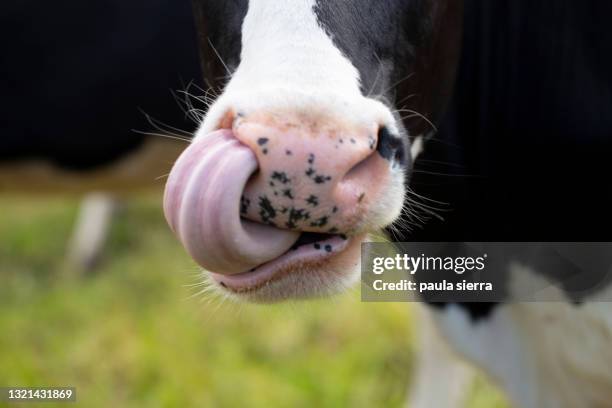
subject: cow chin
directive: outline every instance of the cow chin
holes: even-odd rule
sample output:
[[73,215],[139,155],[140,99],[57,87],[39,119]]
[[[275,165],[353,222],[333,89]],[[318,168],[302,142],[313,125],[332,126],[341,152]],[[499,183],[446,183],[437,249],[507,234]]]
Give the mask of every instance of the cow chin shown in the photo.
[[297,260],[293,261],[281,259],[272,261],[275,271],[269,278],[253,284],[242,287],[232,286],[232,279],[225,276],[212,273],[208,274],[209,282],[222,295],[239,302],[247,302],[267,304],[291,300],[300,300],[332,296],[341,293],[354,286],[359,280],[360,250],[361,244],[365,239],[365,235],[360,235],[349,239],[345,248],[341,251],[321,259],[311,260]]

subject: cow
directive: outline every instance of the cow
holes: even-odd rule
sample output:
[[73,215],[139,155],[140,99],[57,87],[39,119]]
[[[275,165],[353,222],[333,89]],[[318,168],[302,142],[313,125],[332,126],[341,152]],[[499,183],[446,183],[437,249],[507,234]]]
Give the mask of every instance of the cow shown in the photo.
[[171,165],[189,140],[199,115],[197,101],[187,95],[202,86],[193,12],[189,3],[166,0],[146,1],[66,1],[56,4],[9,0],[2,3],[0,17],[1,56],[0,60],[0,191],[59,192],[85,193],[99,191],[85,199],[74,235],[70,258],[77,267],[91,267],[97,259],[116,200],[108,196],[109,192],[117,195],[140,189],[161,189],[164,183],[158,178],[169,173]]
[[[164,211],[169,224],[194,260],[206,269],[205,276],[220,293],[242,301],[269,302],[332,295],[358,282],[360,244],[382,229],[392,240],[479,241],[595,241],[609,238],[612,199],[605,175],[612,145],[612,32],[606,26],[612,6],[606,1],[490,0],[441,1],[437,0],[303,0],[281,1],[255,0],[193,0],[205,81],[220,94],[210,105],[190,145],[176,163],[165,188]],[[425,306],[431,333],[493,378],[514,404],[521,407],[604,407],[612,402],[612,306],[593,300],[612,288],[608,285],[599,291],[556,303],[430,303]],[[419,388],[431,394],[414,396],[413,406],[451,406],[439,384],[449,384],[444,366],[419,379]]]

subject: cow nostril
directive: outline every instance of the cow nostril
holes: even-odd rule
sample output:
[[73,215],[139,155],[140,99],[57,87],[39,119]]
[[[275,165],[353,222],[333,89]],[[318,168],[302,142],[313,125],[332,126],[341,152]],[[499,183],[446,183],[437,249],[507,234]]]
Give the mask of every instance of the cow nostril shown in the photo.
[[378,138],[377,150],[380,155],[387,160],[392,161],[400,165],[405,165],[406,157],[405,147],[402,139],[391,134],[387,127],[383,126],[379,129]]
[[233,125],[236,115],[234,111],[230,109],[223,115],[219,122],[217,126],[218,129],[231,129]]

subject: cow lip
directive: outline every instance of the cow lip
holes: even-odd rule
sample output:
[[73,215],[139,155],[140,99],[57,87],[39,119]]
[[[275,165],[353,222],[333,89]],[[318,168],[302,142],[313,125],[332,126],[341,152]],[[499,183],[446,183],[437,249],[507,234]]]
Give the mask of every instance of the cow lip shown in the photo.
[[256,291],[256,290],[273,281],[281,278],[296,271],[299,265],[306,266],[327,260],[342,253],[352,243],[353,239],[342,235],[338,235],[320,234],[330,237],[321,241],[310,242],[300,245],[299,242],[293,247],[278,257],[254,268],[249,271],[238,274],[227,275],[210,272],[212,279],[220,286],[227,290],[238,294]]

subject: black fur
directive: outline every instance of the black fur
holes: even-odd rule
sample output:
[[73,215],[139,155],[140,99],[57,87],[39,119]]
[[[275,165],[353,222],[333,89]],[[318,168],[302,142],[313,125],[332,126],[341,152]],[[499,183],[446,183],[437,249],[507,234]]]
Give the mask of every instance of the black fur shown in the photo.
[[455,94],[450,109],[434,139],[429,142],[423,156],[417,161],[412,187],[426,196],[449,204],[443,221],[431,219],[423,230],[411,235],[418,240],[466,241],[609,241],[612,237],[612,190],[608,188],[612,145],[612,62],[612,35],[607,16],[612,14],[612,4],[603,0],[591,0],[583,2],[543,0],[519,0],[491,2],[484,0],[468,0],[466,9],[463,51]]
[[[448,204],[442,213],[444,221],[432,219],[421,229],[406,236],[413,241],[612,241],[612,192],[609,179],[612,148],[612,40],[608,17],[612,14],[612,3],[602,0],[573,1],[569,0],[510,0],[504,1],[470,0],[466,2],[463,50],[456,90],[450,109],[437,136],[428,143],[425,153],[416,163],[412,185],[419,194]],[[465,304],[464,308],[475,318],[486,317],[495,307],[490,304]],[[557,268],[541,266],[537,271],[555,280]],[[565,288],[568,294],[577,288]]]
[[[422,0],[391,0],[374,2],[369,0],[343,1],[328,1],[318,0],[314,9],[320,24],[334,43],[359,71],[362,94],[382,100],[392,109],[396,109],[395,104],[398,94],[394,86],[399,82],[406,81],[414,69],[414,63],[418,49],[427,45],[430,27],[428,23],[426,2]],[[390,135],[385,128],[381,128],[382,137],[379,141],[378,150],[381,155],[390,160],[396,159],[396,163],[406,166],[405,153],[409,145],[407,138],[400,135]],[[389,149],[390,143],[397,147]],[[400,121],[400,128],[406,133]],[[400,157],[394,157],[398,153]]]
[[207,86],[220,90],[229,78],[228,69],[232,74],[240,62],[242,24],[248,10],[248,0],[193,0],[196,22],[198,29],[199,47],[201,55],[204,78]]
[[331,1],[317,0],[315,12],[320,23],[335,44],[359,71],[363,95],[378,95],[393,100],[394,96],[392,84],[409,74],[416,55],[416,49],[422,46],[428,29],[425,0],[391,0],[374,2],[369,0],[341,1]]
[[5,0],[0,7],[0,159],[5,162],[26,159],[43,159],[69,169],[89,169],[108,164],[137,149],[146,137],[131,130],[152,130],[141,110],[157,119],[183,129],[192,130],[195,126],[186,118],[170,92],[181,88],[193,79],[199,84],[200,73],[192,11],[187,0],[132,0],[39,2],[16,0]]

